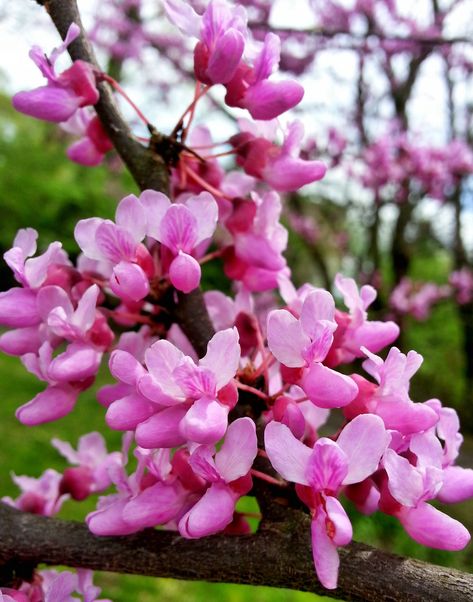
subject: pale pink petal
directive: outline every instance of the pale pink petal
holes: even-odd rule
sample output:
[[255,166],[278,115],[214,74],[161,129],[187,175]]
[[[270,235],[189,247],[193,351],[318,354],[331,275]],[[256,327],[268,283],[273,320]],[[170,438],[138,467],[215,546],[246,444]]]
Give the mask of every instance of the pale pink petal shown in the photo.
[[175,25],[184,33],[192,37],[199,38],[201,29],[202,17],[195,12],[191,5],[181,0],[163,0],[164,7],[168,18]]
[[152,345],[145,353],[145,363],[150,373],[164,393],[172,397],[182,397],[183,393],[181,388],[176,383],[173,374],[178,365],[182,363],[185,354],[167,340],[159,340]]
[[228,423],[228,407],[224,406],[214,399],[204,398],[196,400],[180,423],[180,431],[185,439],[194,442],[203,444],[214,443],[223,437],[226,431]]
[[418,470],[405,458],[400,456],[391,449],[387,449],[384,456],[384,467],[388,476],[388,485],[391,495],[400,503],[404,506],[411,507],[415,507],[418,503],[424,493],[424,484],[422,476]]
[[385,428],[382,420],[377,416],[368,414],[364,414],[356,417],[342,430],[336,442],[346,454],[348,458],[348,473],[342,483],[345,485],[361,482],[377,470],[380,460],[386,449],[390,439],[390,437]]
[[57,386],[51,386],[38,394],[28,403],[18,408],[15,414],[19,421],[23,424],[30,426],[41,424],[59,419],[71,412],[75,404],[78,395],[77,391],[71,388],[64,388]]
[[185,443],[186,437],[182,435],[179,429],[179,425],[186,413],[188,407],[181,405],[168,408],[152,416],[147,420],[139,424],[136,429],[136,440],[138,444],[146,449],[163,448],[169,448],[176,447]]
[[74,594],[78,584],[77,575],[67,571],[63,571],[56,576],[46,589],[44,593],[44,602],[69,602],[75,598],[70,597],[73,592]]
[[454,551],[463,549],[470,542],[470,535],[468,531],[461,523],[428,504],[423,502],[415,508],[403,508],[398,515],[399,520],[409,535],[417,542],[432,548]]
[[199,286],[201,277],[201,267],[195,258],[181,251],[178,254],[172,261],[169,268],[169,277],[174,287],[178,290],[187,294]]
[[267,323],[267,331],[268,345],[275,358],[287,367],[304,367],[305,361],[302,354],[304,349],[310,345],[310,338],[303,332],[300,321],[295,318],[289,311],[283,310],[274,310],[269,313]]
[[23,253],[24,257],[29,257],[34,255],[36,251],[37,245],[38,232],[32,228],[23,228],[18,230],[13,243],[13,247],[20,247]]
[[376,414],[382,418],[385,424],[386,428],[398,431],[405,435],[427,430],[433,426],[438,422],[438,416],[434,410],[424,403],[385,401],[381,400],[376,409]]
[[152,190],[144,190],[140,196],[140,202],[146,214],[147,227],[146,234],[156,240],[161,240],[161,224],[164,216],[169,208],[171,203],[168,197],[162,193]]
[[185,201],[185,206],[189,209],[196,220],[197,224],[197,232],[196,245],[205,240],[210,239],[216,228],[218,217],[218,206],[213,196],[207,192],[203,192],[198,195],[192,196]]
[[89,219],[80,220],[76,225],[74,231],[74,236],[79,246],[88,258],[98,260],[106,259],[97,245],[96,234],[99,227],[105,220],[98,218],[87,218]]
[[265,448],[271,463],[277,472],[285,479],[289,481],[305,485],[309,484],[306,474],[307,467],[312,453],[312,449],[305,445],[295,437],[286,425],[273,421],[266,426],[264,434]]
[[352,540],[353,532],[352,526],[349,518],[345,510],[339,501],[339,500],[331,496],[327,496],[325,500],[325,507],[328,517],[334,528],[334,533],[332,537],[333,541],[337,546],[346,545]]
[[228,483],[237,479],[245,475],[249,472],[257,453],[257,446],[256,429],[254,421],[247,417],[238,419],[229,425],[223,444],[219,451],[215,457],[215,462],[216,466],[224,480]]
[[443,484],[437,496],[438,500],[444,503],[456,503],[464,501],[473,497],[473,470],[469,468],[463,468],[459,466],[449,466],[444,469],[443,474]]
[[326,514],[320,507],[311,523],[312,550],[314,563],[318,579],[323,586],[328,589],[334,589],[337,587],[339,563],[339,558],[336,546],[332,540],[327,534],[326,521]]
[[74,325],[78,327],[85,334],[93,325],[95,321],[97,300],[100,293],[99,287],[95,284],[92,284],[85,292],[79,301],[72,320]]
[[199,365],[206,368],[214,374],[216,379],[216,388],[219,390],[228,383],[235,375],[239,365],[240,355],[239,335],[237,329],[234,327],[216,333],[208,343],[206,355],[200,360]]
[[47,276],[47,272],[50,265],[55,262],[62,247],[62,244],[58,242],[54,242],[49,245],[47,250],[42,254],[37,257],[31,258],[26,261],[24,270],[26,281],[31,288],[38,288],[43,283]]
[[307,395],[312,402],[319,407],[325,408],[342,407],[350,403],[358,395],[358,388],[355,382],[349,377],[327,367],[319,363],[314,363],[304,374],[301,385]]
[[37,305],[39,313],[42,319],[46,320],[52,310],[58,307],[62,308],[67,318],[71,317],[73,313],[73,308],[72,303],[68,295],[64,289],[58,286],[45,286],[38,291],[37,298]]
[[134,241],[137,243],[141,242],[145,236],[147,227],[147,217],[146,212],[139,199],[135,195],[131,194],[121,200],[117,207],[115,216],[117,225],[120,226],[132,234]]
[[324,321],[330,328],[333,332],[337,326],[334,320],[335,310],[335,303],[331,294],[326,290],[318,289],[308,295],[304,301],[301,312],[300,320],[304,332],[312,338],[315,338],[320,333],[320,321]]
[[254,63],[254,75],[255,81],[263,80],[268,78],[278,66],[280,57],[280,53],[281,41],[278,35],[269,32],[265,37],[263,46]]
[[104,220],[97,228],[95,234],[97,247],[100,253],[102,258],[106,259],[114,264],[116,264],[123,260],[128,261],[135,261],[137,245],[132,236],[128,231],[116,225],[108,220]]
[[178,526],[180,534],[186,538],[198,538],[220,532],[232,521],[236,502],[236,496],[229,487],[222,483],[215,483],[209,488],[201,499],[195,504],[191,510],[184,515],[180,521]]

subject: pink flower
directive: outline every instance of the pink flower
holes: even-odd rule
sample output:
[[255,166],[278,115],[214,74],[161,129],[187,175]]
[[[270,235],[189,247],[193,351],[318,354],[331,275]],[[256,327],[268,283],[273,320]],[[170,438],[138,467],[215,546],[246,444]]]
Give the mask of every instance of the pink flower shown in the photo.
[[236,151],[238,164],[244,168],[247,174],[263,180],[276,190],[282,192],[294,191],[309,183],[319,180],[325,176],[326,166],[320,161],[306,161],[299,157],[301,144],[304,133],[303,124],[298,121],[292,122],[288,127],[282,146],[278,146],[266,138],[258,134],[258,128],[254,128],[252,124],[247,124],[243,121],[239,122],[244,124],[245,130],[229,139]]
[[72,22],[66,35],[64,42],[47,57],[39,47],[33,47],[30,52],[30,57],[36,64],[47,81],[47,85],[28,91],[17,93],[13,98],[13,104],[16,110],[39,119],[54,122],[61,122],[66,121],[81,107],[96,104],[99,98],[99,94],[96,86],[94,70],[90,64],[80,60],[74,62],[72,66],[58,76],[55,72],[54,65],[58,57],[65,52],[67,46],[80,35],[80,28]]
[[210,485],[198,502],[180,519],[178,528],[181,535],[187,538],[197,538],[220,532],[232,522],[236,503],[240,497],[251,489],[252,484],[249,472],[257,453],[256,426],[250,418],[240,418],[229,425],[223,444],[218,452],[208,446],[199,446],[192,454],[190,458],[190,464],[196,474],[207,481]]
[[61,474],[52,469],[48,469],[38,478],[12,475],[13,480],[23,493],[15,500],[9,497],[2,498],[3,502],[20,510],[46,516],[52,516],[60,510],[63,502],[67,499],[67,495],[62,495],[59,489],[59,485],[61,480]]
[[296,483],[296,489],[300,498],[310,508],[312,517],[312,546],[314,563],[319,581],[328,589],[336,589],[337,583],[339,560],[336,546],[348,544],[352,538],[352,529],[348,516],[336,496],[342,487],[363,481],[376,471],[389,441],[389,436],[379,418],[371,415],[365,415],[357,418],[348,424],[340,433],[336,442],[324,437],[317,440],[312,449],[296,439],[287,426],[277,422],[270,422],[265,429],[265,448],[272,465],[286,480]]
[[113,146],[103,128],[99,119],[94,112],[84,108],[76,111],[69,120],[61,124],[62,129],[69,133],[80,136],[79,140],[75,142],[68,148],[67,153],[68,157],[73,161],[79,164],[87,166],[95,166],[100,164],[108,151],[112,150]]
[[299,320],[289,310],[273,310],[268,317],[267,329],[268,345],[275,358],[288,368],[306,368],[301,374],[300,385],[313,403],[318,406],[326,408],[347,406],[356,396],[359,389],[350,377],[341,374],[322,364],[333,342],[333,333],[336,329],[334,301],[330,293],[319,288],[309,294],[303,302]]

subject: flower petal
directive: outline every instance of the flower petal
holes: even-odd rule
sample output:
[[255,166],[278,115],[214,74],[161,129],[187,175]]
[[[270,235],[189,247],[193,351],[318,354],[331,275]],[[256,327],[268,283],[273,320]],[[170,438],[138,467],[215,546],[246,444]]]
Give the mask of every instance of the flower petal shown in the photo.
[[257,446],[256,429],[254,421],[247,417],[236,420],[229,425],[225,436],[224,443],[215,457],[215,464],[220,474],[227,483],[229,483],[247,474],[250,470],[257,453]]
[[292,482],[307,485],[309,484],[306,474],[307,467],[313,450],[294,437],[287,425],[273,421],[267,425],[264,432],[265,450],[272,465],[279,474],[285,479]]
[[232,521],[234,513],[236,500],[236,496],[229,487],[222,483],[215,483],[209,488],[201,499],[181,519],[178,526],[180,534],[186,538],[198,538],[220,532]]

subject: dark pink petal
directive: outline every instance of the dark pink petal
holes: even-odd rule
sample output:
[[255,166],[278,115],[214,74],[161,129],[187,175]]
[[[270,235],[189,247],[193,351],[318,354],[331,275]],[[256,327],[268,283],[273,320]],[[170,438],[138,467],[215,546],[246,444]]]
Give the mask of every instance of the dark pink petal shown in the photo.
[[370,321],[364,323],[353,332],[352,338],[350,346],[358,350],[363,346],[373,353],[377,353],[385,347],[393,342],[399,335],[399,326],[391,321],[382,322],[380,321]]
[[307,467],[312,453],[312,449],[305,445],[295,437],[286,425],[273,421],[266,426],[264,434],[265,448],[271,463],[277,472],[284,478],[289,481],[305,485],[309,484],[306,474]]
[[84,137],[70,145],[67,150],[67,156],[74,162],[81,165],[89,167],[94,167],[100,165],[102,162],[105,154],[99,151],[90,138]]
[[186,413],[188,406],[180,405],[168,408],[154,415],[146,421],[139,424],[136,429],[136,440],[139,445],[147,449],[176,447],[185,443],[186,437],[182,435],[179,429],[179,424]]
[[245,108],[247,108],[253,118],[259,120],[270,120],[275,118],[296,105],[301,101],[304,94],[304,90],[302,86],[294,81],[290,80],[275,82],[267,80],[263,80],[248,88],[245,94],[243,103]]
[[232,521],[235,507],[236,499],[235,495],[229,487],[222,483],[215,483],[209,488],[201,499],[194,505],[192,509],[183,516],[178,525],[179,531],[182,536],[188,538],[198,538],[220,532]]
[[41,319],[38,313],[36,301],[36,293],[28,289],[15,287],[5,292],[0,293],[0,324],[9,327],[18,328],[34,326],[40,323]]
[[156,411],[156,406],[138,394],[133,393],[111,403],[107,410],[106,417],[106,421],[109,427],[116,430],[134,430],[138,424],[143,422],[152,416]]
[[196,401],[187,412],[180,424],[180,432],[186,440],[203,444],[214,443],[223,437],[227,429],[229,408],[221,404],[216,400],[203,397]]
[[129,499],[120,499],[103,508],[91,513],[87,515],[86,520],[88,526],[91,532],[99,536],[104,536],[125,535],[133,533],[139,530],[135,526],[128,523],[123,519],[123,511]]
[[122,517],[124,521],[137,530],[164,524],[175,518],[181,509],[185,500],[185,498],[179,488],[173,485],[167,484],[162,482],[158,482],[140,493],[126,504],[123,509]]
[[245,40],[242,34],[238,31],[234,29],[230,29],[218,37],[215,47],[212,50],[207,67],[206,74],[213,83],[228,83],[234,76],[243,54],[245,44]]
[[349,377],[333,370],[319,363],[314,363],[304,374],[301,385],[307,395],[312,402],[319,407],[325,408],[342,407],[348,404],[355,398],[358,393],[358,388],[355,382]]
[[348,457],[340,447],[334,442],[324,437],[317,441],[308,462],[305,474],[310,486],[317,491],[331,491],[336,492],[340,487],[348,472]]
[[236,420],[230,424],[226,433],[223,445],[215,457],[215,464],[222,478],[229,483],[245,475],[249,472],[257,453],[257,446],[256,429],[254,421],[249,418],[245,417]]
[[288,310],[274,310],[269,313],[267,323],[267,331],[268,345],[275,358],[287,367],[300,367],[304,366],[305,362],[302,354],[304,349],[310,345],[310,339],[303,331],[300,322]]
[[382,420],[378,416],[367,414],[356,416],[342,431],[337,440],[337,444],[346,454],[348,458],[348,473],[343,482],[344,485],[352,484],[357,482],[361,482],[377,470],[380,460],[386,449],[390,439],[390,437],[385,428]]
[[34,90],[21,92],[14,95],[12,102],[15,109],[20,112],[39,119],[52,122],[60,122],[67,121],[80,106],[80,99],[69,89],[53,85],[35,88]]
[[199,263],[190,255],[179,251],[179,253],[172,261],[169,268],[169,275],[171,282],[176,289],[186,293],[190,292],[199,286],[201,277],[201,269]]
[[216,333],[208,343],[206,355],[200,360],[199,365],[206,368],[215,375],[217,391],[219,390],[233,379],[238,368],[240,357],[239,335],[236,327],[226,329]]
[[463,549],[470,542],[470,535],[468,531],[461,523],[428,504],[422,502],[415,508],[402,508],[398,516],[401,523],[409,535],[417,542],[430,547],[438,549],[454,551]]
[[311,523],[312,550],[314,563],[318,579],[325,588],[334,590],[337,586],[339,563],[339,558],[336,546],[327,533],[326,520],[327,517],[323,509],[319,507],[316,514]]
[[54,358],[51,363],[48,370],[48,376],[55,381],[64,382],[71,382],[84,380],[96,374],[100,364],[102,353],[97,351],[95,348],[83,343],[73,343],[67,346],[67,350]]
[[145,297],[149,292],[149,280],[143,270],[139,265],[125,261],[121,261],[114,267],[110,282],[110,287],[117,296],[126,300],[139,301]]
[[76,390],[69,387],[51,386],[35,396],[31,401],[17,409],[16,416],[21,423],[30,426],[36,425],[56,420],[70,413],[74,407],[78,394]]
[[40,336],[38,327],[27,327],[13,330],[6,332],[0,336],[0,350],[5,353],[10,355],[19,356],[29,353],[37,353],[42,342]]
[[307,161],[302,159],[286,156],[282,156],[268,163],[262,173],[263,180],[276,190],[282,192],[296,191],[303,186],[320,180],[326,175],[327,167],[322,161]]
[[268,33],[265,37],[263,46],[254,63],[253,74],[255,81],[259,81],[267,79],[278,66],[280,57],[280,50],[281,42],[279,36],[273,33]]

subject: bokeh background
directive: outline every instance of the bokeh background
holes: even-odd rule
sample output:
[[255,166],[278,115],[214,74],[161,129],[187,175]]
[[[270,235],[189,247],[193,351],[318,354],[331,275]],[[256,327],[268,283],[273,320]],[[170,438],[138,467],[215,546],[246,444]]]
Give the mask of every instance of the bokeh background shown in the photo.
[[[471,36],[473,25],[471,2],[388,2],[319,2],[287,1],[248,3],[257,38],[268,23],[281,31],[289,50],[282,65],[299,76],[306,88],[306,97],[297,112],[307,131],[306,156],[325,158],[330,167],[327,180],[288,197],[285,222],[290,231],[288,258],[297,284],[307,281],[320,286],[330,285],[337,270],[378,286],[381,295],[373,312],[396,318],[403,326],[402,350],[416,349],[426,359],[412,386],[412,398],[419,402],[436,396],[461,414],[465,439],[460,463],[473,468],[473,340],[473,297],[460,305],[455,290],[428,303],[426,315],[400,311],[389,300],[403,278],[408,278],[417,292],[427,283],[447,287],[453,270],[471,270],[473,246],[472,158],[473,66]],[[113,217],[116,201],[137,188],[113,154],[102,166],[92,169],[73,164],[64,155],[71,138],[57,127],[19,115],[11,108],[11,93],[38,85],[40,78],[26,55],[31,44],[40,44],[47,51],[59,42],[41,9],[27,0],[16,3],[0,0],[0,203],[1,210],[0,253],[10,248],[17,228],[31,226],[39,230],[41,247],[58,238],[73,257],[78,251],[72,235],[76,220],[92,216]],[[98,21],[96,2],[82,1],[85,23],[97,41],[100,60],[127,88],[128,92],[158,127],[169,132],[191,97],[192,85],[186,78],[190,58],[181,42],[174,48],[169,41],[176,33],[164,20],[157,3],[142,1],[135,25],[153,48],[139,46],[134,28],[124,33],[118,43],[112,32],[121,2],[102,2]],[[50,466],[62,470],[65,464],[48,442],[55,436],[75,444],[81,433],[104,429],[104,412],[94,399],[94,391],[106,381],[105,370],[94,387],[83,395],[74,412],[56,423],[29,429],[16,422],[14,409],[34,396],[42,386],[14,358],[0,356],[0,495],[17,495],[9,472],[37,476]],[[159,600],[298,601],[316,599],[314,595],[264,588],[182,582],[103,574],[96,578],[104,594],[117,602]],[[470,571],[473,566],[473,547],[456,554],[431,550],[413,543],[391,517],[365,518],[350,509],[356,539],[403,554]],[[401,152],[443,149],[432,173],[418,180],[412,170],[403,178],[375,183],[366,174],[381,173],[383,164],[371,162],[373,155],[386,157],[386,180],[406,165]],[[219,141],[235,131],[234,119],[241,115],[223,113],[218,92],[197,115],[197,123],[205,121]],[[464,167],[439,192],[427,183],[441,180],[452,140],[461,140]],[[407,80],[411,64],[427,48],[429,52],[423,59],[400,114],[394,88]],[[94,507],[94,499],[83,503],[67,502],[60,516],[80,519]],[[473,503],[462,503],[447,510],[473,530]],[[204,288],[231,288],[216,268],[203,281]],[[8,268],[0,264],[1,290],[13,284]],[[106,432],[110,450],[120,448],[120,433]],[[387,9],[391,3],[402,18],[392,30]],[[435,30],[435,6],[449,15]],[[404,214],[409,213],[396,248],[396,233]],[[393,143],[402,133],[409,143]],[[315,38],[306,31],[330,32]],[[342,20],[356,8],[356,18]],[[339,12],[329,13],[327,6],[339,7]],[[393,256],[401,252],[401,268]]]

